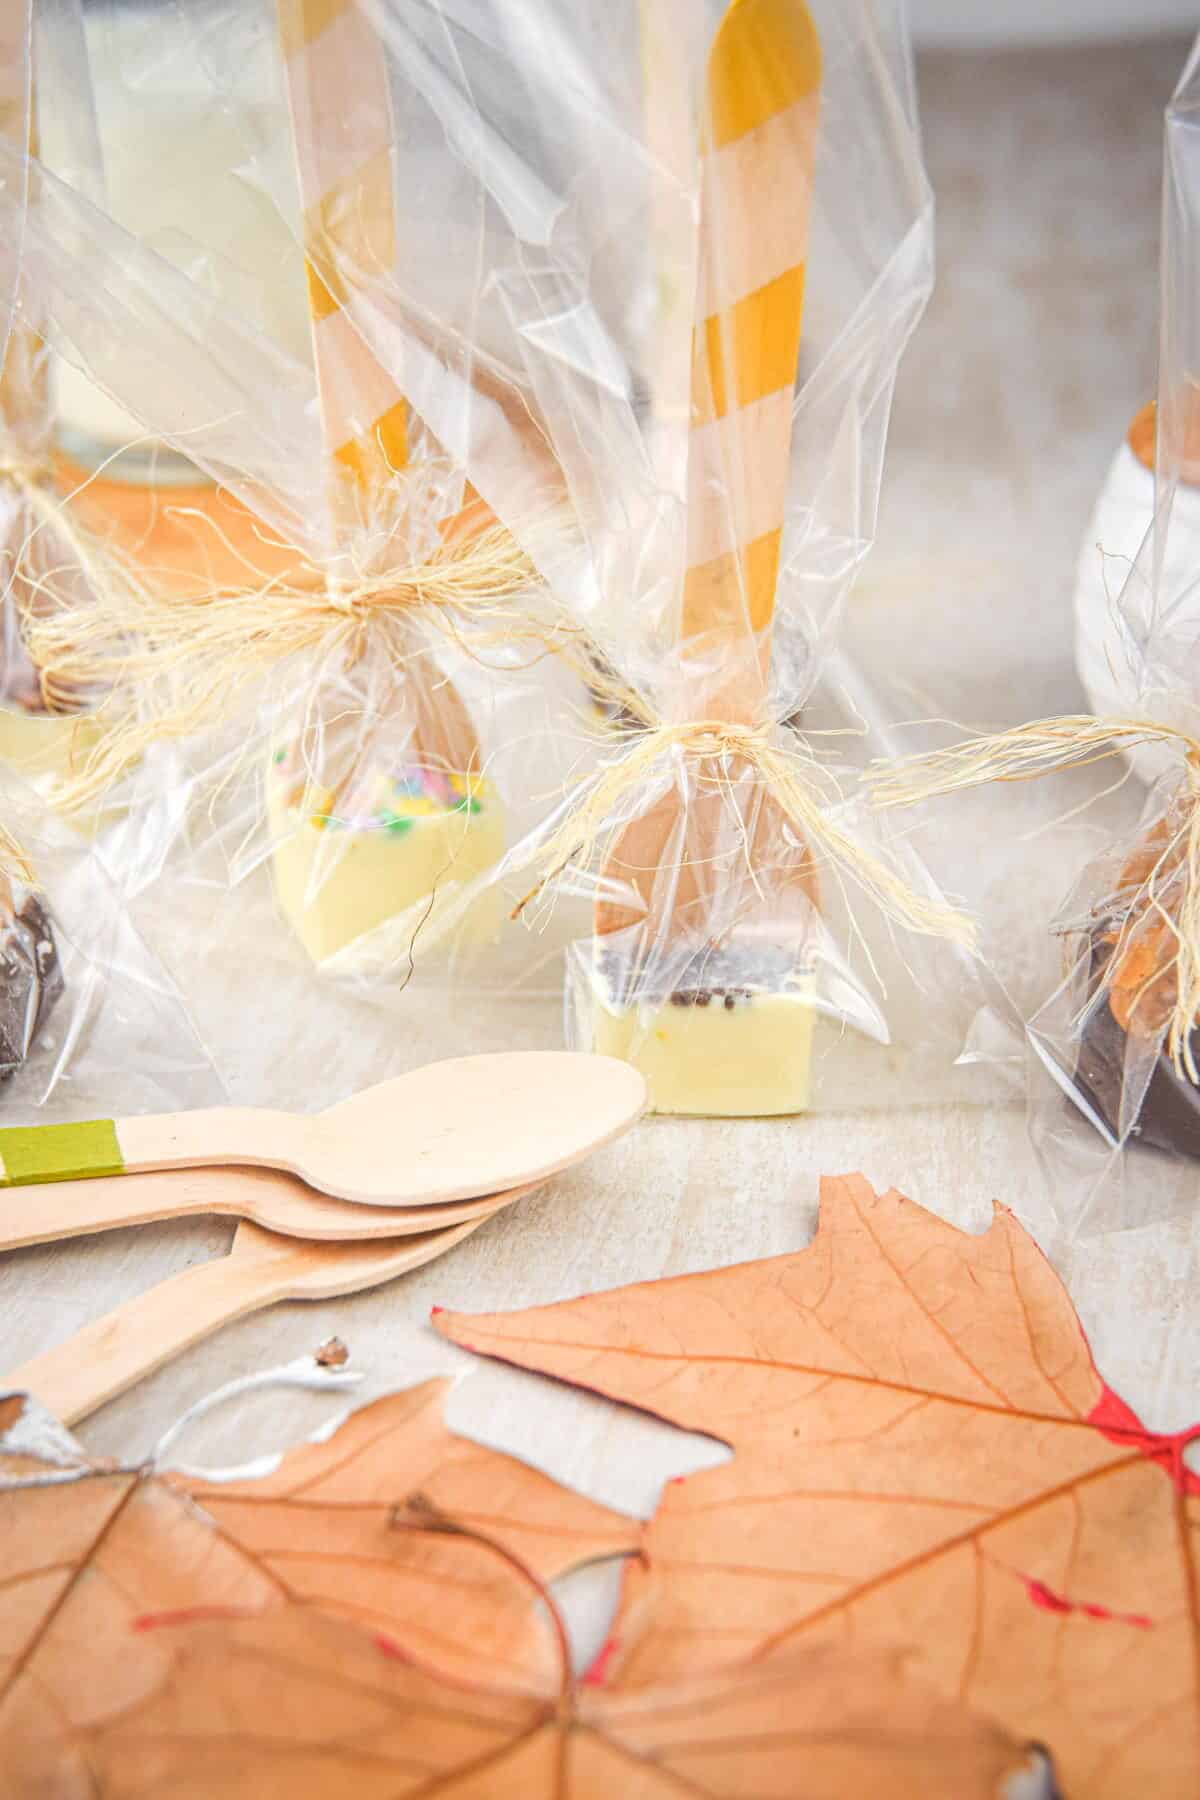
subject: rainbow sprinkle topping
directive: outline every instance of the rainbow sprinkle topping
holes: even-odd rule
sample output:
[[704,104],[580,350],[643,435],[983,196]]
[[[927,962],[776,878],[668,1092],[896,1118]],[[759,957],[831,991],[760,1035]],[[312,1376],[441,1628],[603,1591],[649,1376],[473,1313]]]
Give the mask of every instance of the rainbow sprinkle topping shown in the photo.
[[[476,815],[484,811],[482,780],[423,766],[407,765],[397,773],[378,774],[371,802],[365,809],[346,812],[335,811],[337,796],[333,789],[301,785],[290,803],[303,806],[308,822],[316,828],[343,831],[381,831],[396,837],[407,835],[421,819],[452,813]],[[287,757],[287,752],[277,753],[272,761],[277,768]]]

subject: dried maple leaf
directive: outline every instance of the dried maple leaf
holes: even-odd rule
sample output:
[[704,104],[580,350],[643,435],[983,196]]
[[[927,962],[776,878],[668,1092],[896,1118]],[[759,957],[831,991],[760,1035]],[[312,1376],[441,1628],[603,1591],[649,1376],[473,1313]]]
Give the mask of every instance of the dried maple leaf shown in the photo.
[[913,1672],[1052,1751],[1071,1800],[1194,1797],[1200,1786],[1200,1484],[1182,1454],[1198,1433],[1151,1434],[1101,1380],[1065,1290],[1026,1232],[1001,1208],[983,1236],[965,1235],[894,1192],[879,1196],[858,1176],[823,1181],[819,1233],[804,1252],[708,1273],[647,1283],[507,1316],[437,1315],[438,1328],[461,1345],[575,1382],[732,1445],[731,1463],[670,1484],[645,1536],[643,1561],[630,1567],[605,1669],[621,1686],[642,1684],[805,1643],[913,1645]]
[[323,1440],[290,1451],[269,1474],[245,1481],[208,1482],[176,1472],[97,1465],[34,1403],[0,1402],[0,1595],[0,1764],[7,1793],[16,1791],[16,1770],[33,1785],[37,1759],[57,1755],[55,1743],[73,1743],[89,1724],[139,1702],[160,1686],[172,1661],[156,1623],[300,1606],[361,1620],[448,1673],[539,1689],[557,1663],[557,1651],[525,1583],[476,1541],[395,1531],[393,1510],[418,1489],[440,1507],[484,1528],[545,1580],[596,1557],[626,1552],[635,1526],[513,1459],[453,1435],[441,1420],[445,1382],[434,1381],[363,1407]]
[[566,1670],[566,1644],[558,1621],[561,1678],[540,1695],[446,1681],[399,1653],[391,1642],[290,1607],[246,1621],[167,1629],[174,1651],[171,1667],[153,1697],[87,1733],[82,1749],[96,1792],[111,1800],[168,1792],[174,1800],[335,1800],[350,1793],[360,1800],[650,1800],[691,1795],[708,1800],[850,1800],[992,1800],[1030,1759],[1002,1731],[903,1679],[896,1656],[815,1649],[713,1677],[698,1676],[655,1691],[624,1693],[572,1685]]

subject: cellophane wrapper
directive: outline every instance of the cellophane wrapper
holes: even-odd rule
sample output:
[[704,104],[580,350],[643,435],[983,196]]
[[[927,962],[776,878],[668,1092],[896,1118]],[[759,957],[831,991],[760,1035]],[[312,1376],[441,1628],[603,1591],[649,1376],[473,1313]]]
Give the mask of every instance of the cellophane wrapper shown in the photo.
[[[89,20],[88,40],[106,163],[127,178],[130,135],[176,118],[195,158],[213,157],[204,192],[163,229],[164,196],[120,179],[103,207],[44,159],[29,164],[26,258],[45,301],[44,333],[57,354],[119,404],[151,438],[181,452],[237,502],[187,522],[164,488],[160,512],[193,540],[193,568],[163,567],[151,541],[136,573],[146,584],[244,595],[271,636],[295,569],[316,593],[326,580],[348,590],[426,565],[461,517],[491,519],[470,485],[466,462],[407,406],[406,461],[385,484],[363,488],[349,514],[337,513],[328,388],[345,414],[400,392],[396,359],[401,296],[381,246],[305,217],[298,172],[336,159],[342,130],[299,80],[290,98],[275,8],[181,3],[148,35],[112,14]],[[230,970],[244,961],[260,997],[316,968],[370,998],[408,988],[418,963],[438,992],[462,956],[496,937],[499,898],[469,883],[537,818],[536,781],[550,780],[548,719],[569,717],[577,691],[548,652],[555,633],[527,562],[526,594],[511,591],[502,619],[415,607],[380,631],[369,624],[345,644],[282,655],[236,693],[195,731],[154,744],[119,787],[120,803],[140,821],[124,842],[136,855],[138,916],[169,951],[203,1014],[211,958]],[[344,354],[315,363],[307,315],[306,259],[323,270],[327,291],[344,289]],[[171,709],[171,677],[150,672],[145,711]],[[381,203],[377,174],[338,204]],[[213,223],[234,211],[246,229],[215,244]],[[399,192],[399,144],[391,135],[380,147]],[[135,707],[144,665],[117,700]],[[388,58],[378,43],[371,71],[391,80]],[[467,399],[475,393],[469,356],[459,385]],[[399,114],[386,88],[388,132]],[[373,322],[389,341],[367,344]]]
[[5,835],[5,872],[0,877],[0,1105],[9,1124],[37,1110],[42,1118],[134,1112],[219,1102],[223,1091],[181,995],[128,916],[128,891],[137,884],[136,849],[120,811],[68,823],[46,807],[45,791],[53,771],[79,753],[88,728],[83,703],[58,710],[48,704],[24,644],[24,625],[48,588],[58,604],[86,605],[89,588],[72,539],[41,499],[51,489],[54,424],[41,288],[26,248],[31,167],[26,153],[35,136],[34,51],[37,47],[38,91],[71,95],[70,115],[60,141],[64,166],[81,191],[99,179],[79,10],[73,0],[55,0],[39,10],[15,0],[0,25],[0,120],[6,224],[0,249],[0,577],[0,824]]
[[105,847],[49,812],[38,790],[13,772],[0,774],[0,798],[6,830],[18,841],[31,866],[34,881],[0,877],[0,1111],[4,1123],[117,1116],[220,1104],[227,1092],[200,1037],[183,994],[134,922],[127,892],[113,866],[119,824]]
[[[1159,770],[1132,825],[1086,865],[1054,925],[1064,948],[1064,978],[1027,1026],[1032,1055],[1031,1122],[1061,1225],[1086,1237],[1194,1210],[1200,1155],[1200,1090],[1187,1057],[1197,1046],[1195,1029],[1174,1058],[1168,1034],[1177,992],[1180,923],[1200,761],[1187,742],[1200,736],[1200,575],[1194,555],[1200,492],[1200,159],[1200,50],[1193,50],[1166,114],[1154,517],[1142,545],[1112,599],[1107,640],[1113,687],[1124,701],[1126,718],[1161,724],[1187,735],[1177,742],[1153,743],[1139,765]],[[1119,779],[1136,789],[1139,773],[1127,769]]]
[[[376,9],[396,70],[405,141],[402,357],[416,406],[442,441],[455,443],[484,499],[522,536],[595,665],[567,744],[568,784],[540,783],[545,822],[510,851],[495,876],[509,910],[545,941],[567,932],[566,1027],[570,1043],[630,1057],[645,1067],[660,1110],[737,1112],[882,1105],[981,1091],[980,1070],[954,1065],[964,1016],[988,1005],[971,955],[895,921],[826,847],[798,829],[734,745],[710,754],[669,731],[708,716],[750,724],[809,787],[820,815],[922,898],[939,899],[921,860],[852,798],[854,769],[885,750],[872,697],[837,649],[838,616],[872,540],[894,374],[932,281],[932,220],[901,8],[817,3],[807,10],[822,62],[810,196],[803,129],[757,147],[769,160],[760,220],[711,204],[705,84],[740,11],[756,15],[739,91],[771,90],[780,41],[803,29],[803,7],[472,1],[427,14],[388,0]],[[759,414],[751,404],[700,443],[697,415],[721,408],[693,390],[702,345],[716,337],[736,366],[736,302],[712,315],[703,296],[786,278],[790,243],[808,210],[799,368]],[[687,630],[689,571],[754,538],[766,411],[787,447],[773,631],[764,630],[745,580],[712,631]],[[495,453],[472,462],[475,438],[454,377],[463,346],[471,346],[497,403]],[[731,694],[756,692],[754,714],[739,714]],[[682,1093],[662,1061],[684,1063]],[[473,267],[487,270],[479,290],[461,279]],[[628,848],[648,821],[647,854]],[[537,509],[547,491],[557,495],[552,517]]]
[[[749,424],[714,463],[703,517],[696,503],[690,384],[698,289],[740,233],[703,248],[701,100],[726,7],[664,0],[462,0],[428,9],[382,0],[338,10],[373,31],[386,64],[393,254],[363,257],[334,220],[317,243],[299,201],[274,7],[180,0],[170,15],[184,42],[174,61],[146,53],[122,65],[129,92],[148,102],[182,66],[222,125],[226,175],[252,192],[284,227],[277,279],[303,281],[303,252],[332,275],[345,328],[404,398],[410,445],[391,498],[338,548],[359,573],[397,551],[418,562],[476,495],[527,554],[541,585],[493,625],[482,608],[445,630],[414,611],[407,649],[369,641],[353,660],[284,659],[214,728],[147,753],[137,779],[144,793],[169,793],[169,835],[139,846],[140,914],[207,1023],[208,971],[232,974],[244,1008],[304,992],[309,963],[279,918],[280,850],[306,832],[304,896],[345,914],[337,886],[356,852],[416,841],[422,810],[480,801],[500,825],[477,866],[439,866],[432,890],[340,943],[317,943],[311,959],[369,1004],[436,994],[457,1011],[456,1048],[474,1048],[536,994],[519,1041],[546,1041],[546,1000],[566,967],[568,1037],[596,1048],[598,983],[621,1014],[741,1018],[744,1000],[796,1003],[783,1037],[794,1075],[787,1107],[889,1105],[980,1091],[978,1067],[954,1066],[964,1020],[986,1004],[972,955],[896,920],[841,862],[780,817],[734,749],[707,759],[670,744],[597,820],[588,850],[553,868],[554,834],[659,725],[684,723],[757,673],[763,739],[800,772],[823,822],[931,908],[942,898],[906,840],[851,797],[853,772],[886,748],[873,699],[837,649],[838,614],[872,541],[893,378],[932,281],[932,218],[901,7],[820,0],[810,8],[821,64],[798,375],[775,418],[789,443],[772,633],[748,615],[681,647],[681,598],[698,540],[740,521],[756,484]],[[42,166],[33,185],[29,234],[54,348],[251,509],[265,536],[328,571],[328,461],[312,358],[268,277],[178,229],[155,242]],[[465,715],[480,750],[481,790],[407,795],[428,736]],[[613,850],[626,826],[661,815],[661,889],[634,882],[612,895]],[[698,840],[711,873],[685,933],[672,913],[675,871],[693,864]],[[613,899],[639,917],[596,939],[596,909]],[[805,205],[802,170],[765,207]],[[754,83],[770,63],[770,31],[743,78]],[[271,805],[280,779],[301,805]],[[479,996],[500,996],[485,1028]],[[467,959],[471,939],[498,941]]]

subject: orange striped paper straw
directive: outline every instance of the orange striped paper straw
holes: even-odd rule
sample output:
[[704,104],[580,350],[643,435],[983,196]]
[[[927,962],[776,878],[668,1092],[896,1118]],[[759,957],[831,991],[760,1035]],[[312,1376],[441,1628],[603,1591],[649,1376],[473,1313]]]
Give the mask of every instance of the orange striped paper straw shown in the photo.
[[332,464],[333,531],[354,524],[408,460],[407,409],[399,386],[366,345],[347,313],[346,302],[354,290],[365,291],[391,273],[396,246],[391,157],[392,123],[383,46],[355,0],[278,0],[278,19],[301,205],[313,350],[324,442]]
[[709,59],[701,170],[701,242],[692,370],[688,484],[687,570],[683,592],[682,637],[727,640],[758,635],[760,668],[765,681],[768,631],[774,608],[787,486],[794,387],[798,362],[821,62],[819,39],[803,0],[733,0],[720,25]]
[[[6,247],[14,259],[11,292],[5,298],[13,303],[22,302],[22,316],[10,316],[0,329],[0,422],[14,442],[18,455],[41,459],[49,454],[50,397],[48,361],[43,337],[30,321],[29,296],[20,265],[20,246]],[[30,158],[38,154],[33,74],[33,0],[6,0],[0,7],[0,137]],[[22,176],[27,184],[30,178],[27,165]]]

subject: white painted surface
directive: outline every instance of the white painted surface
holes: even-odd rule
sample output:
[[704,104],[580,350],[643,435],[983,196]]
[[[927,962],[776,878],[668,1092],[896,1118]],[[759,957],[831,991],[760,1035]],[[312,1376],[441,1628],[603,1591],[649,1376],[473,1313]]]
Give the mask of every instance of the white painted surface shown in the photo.
[[998,45],[1062,44],[1149,36],[1157,32],[1186,32],[1200,29],[1200,13],[1192,0],[1049,0],[1008,0],[1001,7],[984,0],[910,0],[910,15],[918,44],[952,48]]
[[[1077,549],[1114,445],[1153,384],[1160,114],[1186,47],[1179,43],[1135,50],[931,60],[922,69],[927,149],[940,203],[940,287],[902,373],[877,548],[846,622],[849,644],[904,717],[952,716],[971,726],[998,726],[1084,704],[1073,662],[1072,591]],[[450,1350],[427,1329],[430,1304],[486,1309],[539,1303],[634,1280],[798,1249],[813,1231],[818,1175],[861,1167],[878,1186],[894,1184],[966,1228],[981,1229],[997,1196],[1031,1220],[1069,1283],[1106,1378],[1156,1428],[1180,1427],[1200,1416],[1200,1238],[1188,1212],[1091,1245],[1072,1245],[1051,1227],[1046,1184],[1028,1144],[1021,1107],[943,1105],[770,1121],[656,1121],[481,1230],[444,1261],[389,1288],[345,1301],[287,1307],[231,1327],[96,1416],[82,1434],[101,1453],[143,1452],[188,1403],[229,1377],[287,1359],[340,1331],[375,1392],[445,1369],[464,1373],[449,1412],[456,1427],[526,1457],[605,1502],[645,1513],[668,1474],[720,1458],[724,1452],[610,1405]],[[252,940],[254,966],[226,957],[189,971],[204,1034],[229,1068],[234,1099],[311,1106],[434,1055],[558,1043],[561,1006],[553,975],[508,997],[493,986],[448,1002],[414,990],[390,1007],[318,1000],[301,962],[278,940]],[[946,873],[984,907],[992,947],[1015,991],[1029,1003],[1045,993],[1057,953],[1045,927],[1085,857],[1136,812],[1136,797],[1117,793],[1065,826],[1053,822],[1104,784],[1092,771],[1047,787],[1023,786],[947,811]],[[165,1274],[226,1248],[229,1225],[194,1221],[13,1254],[0,1265],[0,1315],[10,1367]],[[290,1441],[331,1410],[330,1401],[291,1392],[256,1396],[180,1448],[185,1457],[231,1463]],[[589,1576],[577,1604],[585,1642],[598,1639],[612,1581]]]

